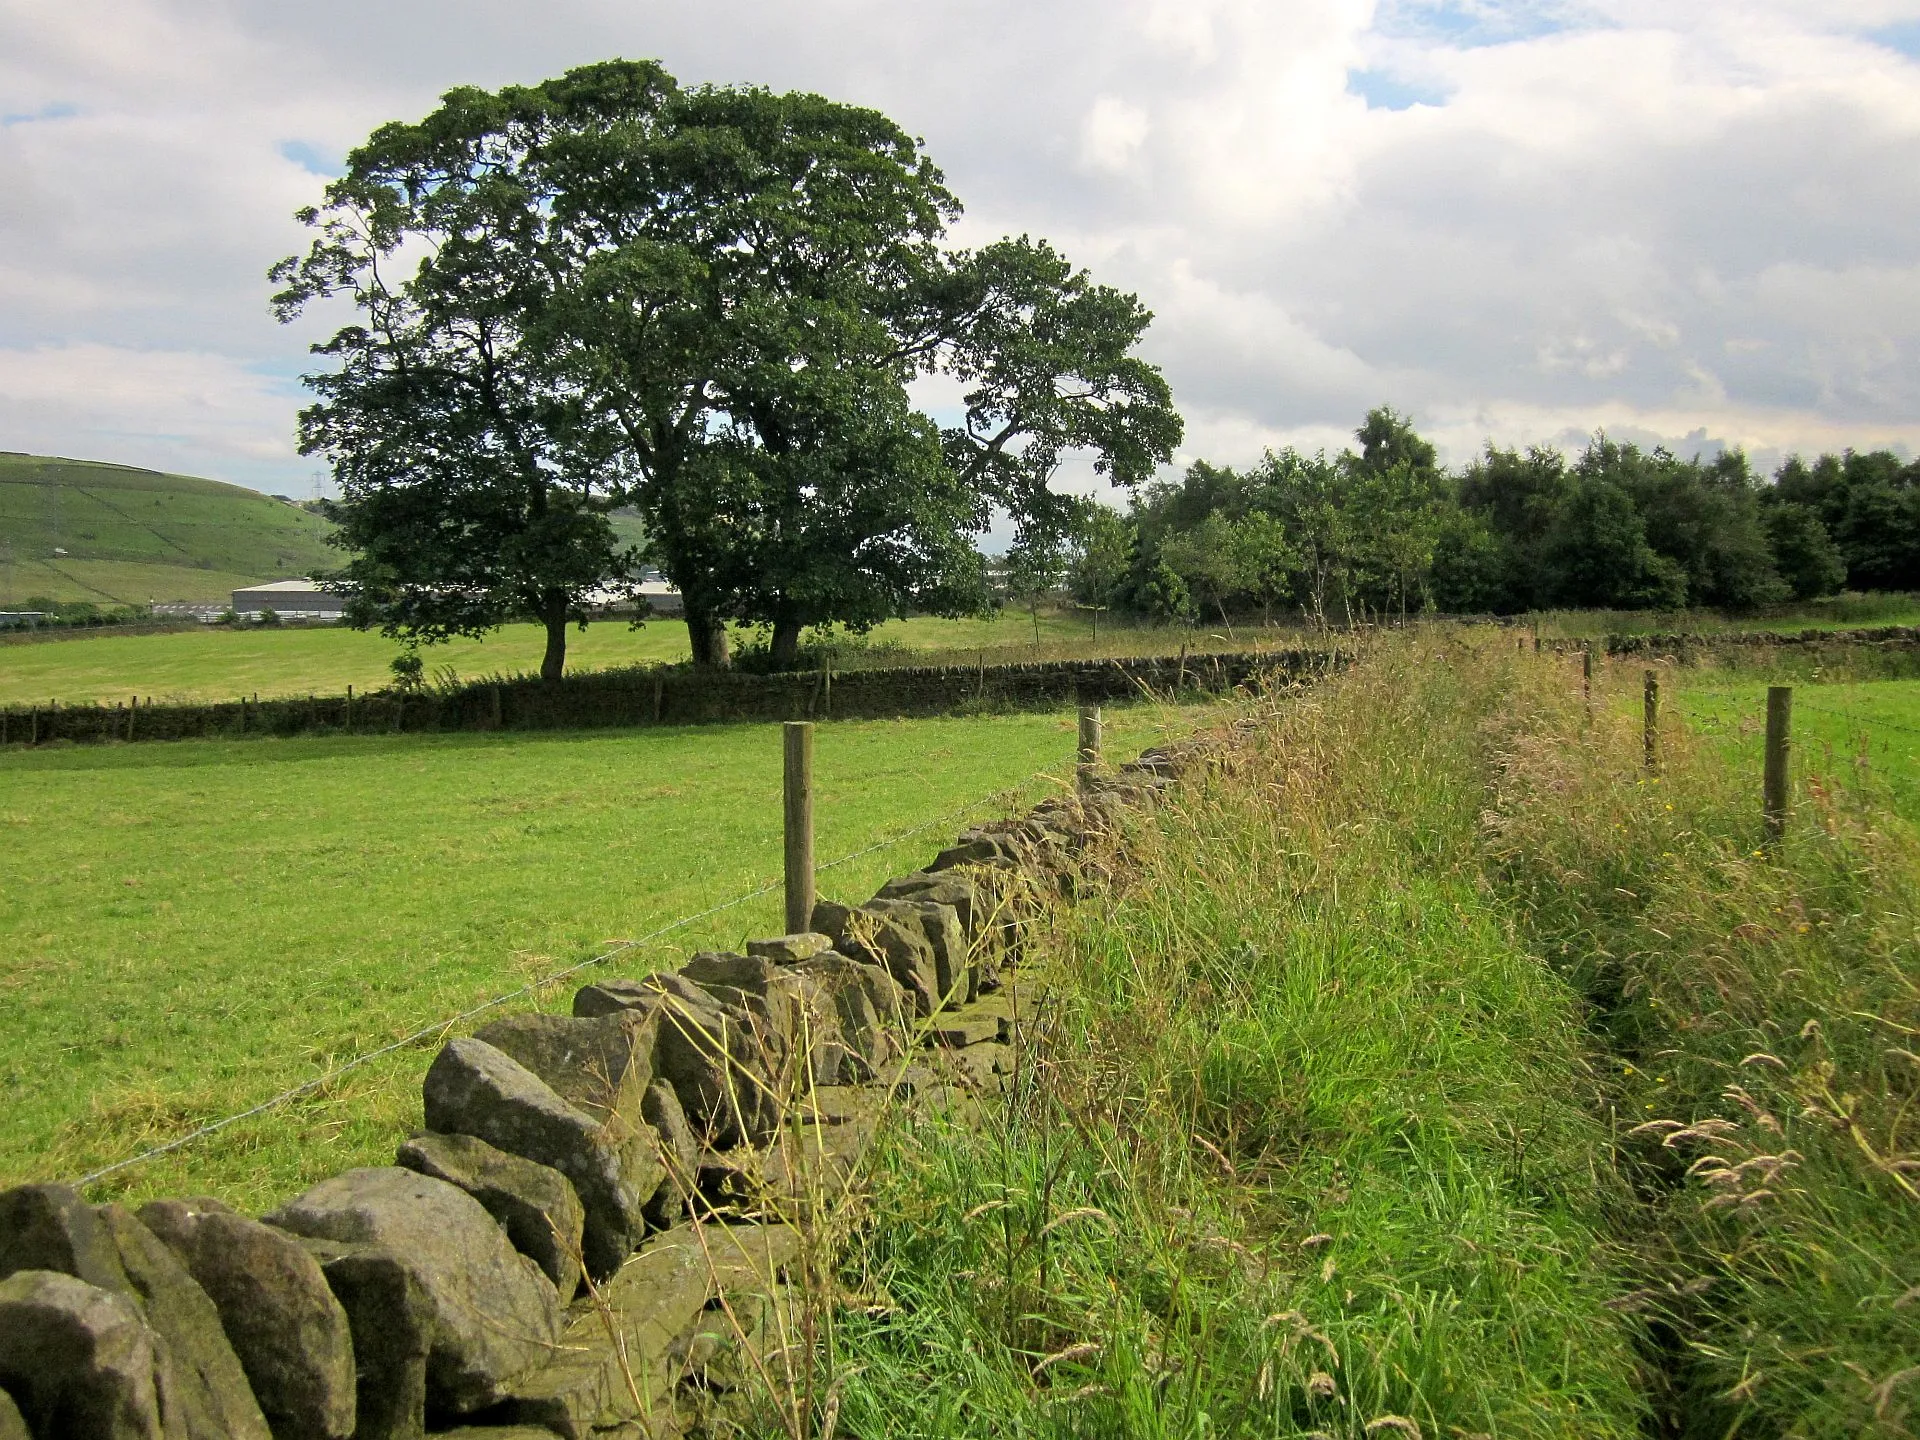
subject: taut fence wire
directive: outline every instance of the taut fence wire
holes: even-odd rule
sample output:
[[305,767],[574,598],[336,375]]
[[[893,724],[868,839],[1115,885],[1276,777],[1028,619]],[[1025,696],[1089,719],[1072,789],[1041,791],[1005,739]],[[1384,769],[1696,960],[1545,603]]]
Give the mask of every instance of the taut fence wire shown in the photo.
[[[330,1067],[325,1073],[286,1089],[254,1105],[205,1124],[175,1138],[70,1181],[78,1189],[186,1147],[237,1124],[272,1111],[334,1083],[338,1079],[381,1058],[446,1033],[454,1027],[514,1001],[537,994],[549,986],[655,942],[665,936],[779,890],[783,882],[777,880],[676,920],[636,939],[624,941],[602,953],[553,972],[451,1016],[444,1017],[391,1042]],[[1016,783],[817,867],[819,871],[835,869],[1019,794],[1051,771],[1042,768]]]

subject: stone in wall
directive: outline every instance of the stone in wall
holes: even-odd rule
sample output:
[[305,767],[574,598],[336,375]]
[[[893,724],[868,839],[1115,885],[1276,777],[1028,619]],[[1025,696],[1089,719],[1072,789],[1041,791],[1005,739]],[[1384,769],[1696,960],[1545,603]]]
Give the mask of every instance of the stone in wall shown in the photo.
[[579,1288],[582,1270],[584,1210],[572,1183],[556,1168],[501,1150],[474,1135],[429,1133],[414,1136],[398,1148],[395,1164],[453,1185],[475,1198],[501,1226],[514,1247],[541,1267],[564,1302],[571,1299]]
[[428,1360],[434,1346],[436,1321],[434,1303],[413,1269],[396,1254],[380,1247],[305,1238],[300,1243],[320,1266],[328,1285],[348,1319],[355,1356],[355,1440],[420,1440],[425,1432]]
[[830,900],[817,901],[812,919],[813,928],[834,937],[838,950],[856,960],[883,968],[900,985],[912,1016],[923,1018],[939,1007],[943,996],[934,950],[922,926],[862,908],[849,907]]
[[167,1248],[131,1214],[116,1206],[90,1208],[70,1186],[32,1185],[0,1194],[0,1273],[40,1270],[65,1274],[130,1301],[151,1337],[159,1380],[158,1402],[170,1434],[189,1440],[268,1440],[269,1432],[211,1301]]
[[276,1440],[347,1440],[355,1430],[355,1365],[347,1317],[316,1262],[299,1243],[285,1233],[237,1213],[215,1199],[151,1201],[137,1213],[141,1222],[169,1247],[211,1300]]
[[130,1298],[63,1273],[27,1268],[0,1281],[0,1384],[17,1403],[27,1424],[40,1440],[175,1440],[183,1431],[162,1425],[159,1394],[166,1375],[151,1334]]
[[397,1167],[356,1169],[323,1181],[266,1217],[267,1222],[296,1235],[343,1244],[379,1247],[398,1258],[419,1283],[433,1307],[432,1342],[425,1366],[428,1410],[459,1414],[475,1411],[502,1399],[512,1381],[548,1357],[559,1337],[561,1309],[553,1285],[533,1262],[515,1251],[496,1222],[477,1201],[453,1185]]
[[472,1135],[501,1150],[555,1169],[571,1182],[583,1207],[582,1255],[587,1272],[597,1278],[614,1272],[638,1244],[645,1230],[644,1208],[664,1177],[654,1134],[644,1121],[603,1124],[562,1098],[541,1077],[489,1043],[470,1036],[451,1040],[432,1064],[422,1086],[427,1128],[438,1133]]
[[953,906],[926,899],[879,899],[863,905],[857,913],[882,917],[908,928],[917,928],[925,939],[932,959],[935,991],[940,1006],[971,1001],[979,996],[979,972],[971,962],[967,935]]
[[270,1430],[210,1299],[166,1245],[121,1205],[106,1205],[98,1210],[103,1228],[114,1244],[139,1310],[170,1363],[161,1390],[161,1406],[171,1432],[176,1425],[186,1440],[270,1440]]
[[765,1060],[753,1015],[725,1002],[677,973],[659,973],[635,980],[611,980],[584,987],[575,995],[573,1011],[580,1016],[635,1011],[657,1017],[653,1072],[672,1086],[689,1121],[706,1145],[719,1149],[762,1142],[778,1123],[778,1110],[767,1094]]

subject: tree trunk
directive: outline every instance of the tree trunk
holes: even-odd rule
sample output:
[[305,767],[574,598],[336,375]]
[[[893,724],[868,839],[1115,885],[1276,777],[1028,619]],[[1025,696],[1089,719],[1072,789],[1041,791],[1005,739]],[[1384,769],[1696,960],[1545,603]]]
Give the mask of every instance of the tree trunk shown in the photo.
[[564,590],[548,589],[542,593],[541,616],[546,632],[546,646],[540,671],[543,682],[557,683],[563,676],[567,643],[567,598]]
[[729,640],[724,620],[689,606],[686,615],[692,658],[696,667],[722,669],[727,668],[730,661]]
[[770,660],[774,671],[781,672],[796,670],[799,664],[799,647],[803,626],[798,620],[784,618],[774,621],[771,637]]

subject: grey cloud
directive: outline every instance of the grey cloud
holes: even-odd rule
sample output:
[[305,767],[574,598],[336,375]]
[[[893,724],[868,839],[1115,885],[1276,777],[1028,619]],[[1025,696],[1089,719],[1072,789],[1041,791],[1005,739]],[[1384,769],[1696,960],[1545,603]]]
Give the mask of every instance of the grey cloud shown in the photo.
[[[969,208],[962,238],[1041,233],[1158,312],[1148,351],[1165,366],[1191,422],[1189,452],[1243,460],[1270,442],[1342,443],[1366,406],[1389,400],[1429,420],[1450,450],[1584,434],[1600,423],[1679,443],[1696,431],[1728,444],[1815,449],[1856,425],[1864,443],[1920,435],[1920,180],[1920,71],[1866,33],[1920,16],[1920,5],[1882,0],[1740,0],[1694,8],[1647,0],[1386,0],[935,1],[910,7],[873,0],[562,1],[533,8],[506,0],[341,1],[320,11],[266,0],[74,0],[0,11],[0,114],[71,105],[76,113],[0,130],[0,441],[121,457],[147,443],[172,466],[304,486],[310,464],[290,455],[294,396],[278,378],[298,372],[315,329],[284,331],[265,315],[265,265],[301,242],[289,212],[319,192],[312,159],[341,154],[383,119],[423,114],[450,85],[526,82],[611,54],[658,58],[683,79],[813,89],[883,109],[927,142]],[[1447,97],[1445,105],[1370,111],[1348,77],[1370,65]],[[70,392],[21,399],[32,355],[78,355],[49,373]]]

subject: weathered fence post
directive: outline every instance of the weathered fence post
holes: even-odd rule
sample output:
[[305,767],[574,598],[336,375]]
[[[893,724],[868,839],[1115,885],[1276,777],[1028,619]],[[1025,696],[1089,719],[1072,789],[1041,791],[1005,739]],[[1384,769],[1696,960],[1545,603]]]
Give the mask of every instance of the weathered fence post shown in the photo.
[[39,720],[37,705],[30,710],[30,727],[29,746],[37,746],[39,742]]
[[1656,671],[1649,669],[1644,672],[1644,699],[1643,732],[1644,764],[1649,773],[1657,774],[1659,767],[1658,737],[1659,701],[1659,687]]
[[500,686],[496,684],[490,687],[490,710],[491,728],[496,731],[504,729],[502,691]]
[[784,859],[786,926],[788,934],[804,933],[810,929],[815,897],[812,800],[812,722],[785,722],[784,727]]
[[1083,705],[1079,708],[1077,774],[1078,786],[1083,790],[1088,788],[1101,761],[1102,741],[1102,725],[1101,708],[1096,705]]
[[353,686],[349,684],[346,690],[345,715],[344,729],[349,733],[353,733],[353,716],[354,694]]
[[1792,691],[1789,686],[1771,686],[1768,691],[1763,794],[1764,815],[1769,845],[1777,844],[1784,835],[1789,807],[1789,767]]

